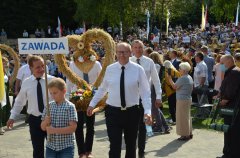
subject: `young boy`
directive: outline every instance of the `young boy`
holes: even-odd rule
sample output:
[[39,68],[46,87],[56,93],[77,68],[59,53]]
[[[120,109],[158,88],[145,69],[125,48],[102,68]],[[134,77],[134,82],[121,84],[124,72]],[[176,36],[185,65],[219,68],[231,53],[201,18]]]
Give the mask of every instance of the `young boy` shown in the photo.
[[48,139],[46,147],[46,158],[73,158],[74,156],[74,133],[76,129],[77,125],[77,113],[74,104],[65,99],[66,90],[66,86],[65,81],[59,78],[54,78],[56,79],[53,79],[49,82],[48,87],[50,93],[54,101],[50,102],[50,117],[47,116],[46,111],[46,107],[43,112],[41,127],[43,131],[46,131],[48,135]]

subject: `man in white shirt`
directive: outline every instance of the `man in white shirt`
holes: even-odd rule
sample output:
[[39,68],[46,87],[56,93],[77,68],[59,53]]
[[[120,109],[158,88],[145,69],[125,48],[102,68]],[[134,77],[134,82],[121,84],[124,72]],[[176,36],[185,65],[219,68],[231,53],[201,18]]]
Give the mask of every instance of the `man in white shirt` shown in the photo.
[[[94,137],[94,131],[95,115],[89,116],[88,117],[86,111],[79,111],[77,112],[78,116],[77,128],[75,132],[77,146],[78,148],[78,153],[80,158],[86,156],[90,158],[90,156],[93,157],[92,154],[92,149]],[[74,62],[71,62],[69,68],[79,76],[85,80],[90,84],[93,84],[96,80],[100,73],[102,68],[100,63],[97,61],[95,61],[95,63],[91,70],[86,74],[85,74],[80,70],[78,68],[75,64]],[[69,95],[72,91],[76,91],[77,90],[77,86],[75,85],[67,79],[66,84],[67,82],[67,92]],[[84,125],[84,121],[86,121],[86,136],[84,140],[84,130],[83,132]]]
[[108,93],[108,97],[106,101],[107,106],[105,110],[106,121],[107,129],[110,145],[109,158],[121,158],[122,135],[123,131],[126,145],[126,158],[136,158],[136,142],[139,120],[141,116],[140,111],[138,106],[140,97],[141,97],[144,110],[144,118],[146,124],[150,124],[152,120],[151,119],[151,106],[150,87],[146,76],[143,68],[139,65],[128,60],[131,55],[131,46],[126,43],[120,43],[117,45],[116,52],[118,62],[114,63],[107,67],[105,75],[102,83],[98,90],[94,96],[88,108],[87,113],[91,116],[94,108],[99,101]]
[[[33,158],[44,158],[44,140],[46,136],[46,132],[42,131],[40,127],[41,121],[41,116],[43,111],[44,105],[47,105],[46,100],[46,96],[44,70],[44,63],[43,59],[39,56],[31,56],[29,59],[29,65],[32,72],[32,75],[28,78],[24,80],[22,84],[21,89],[16,98],[15,101],[13,108],[12,108],[10,117],[7,123],[8,128],[13,127],[14,122],[16,118],[20,113],[27,101],[28,101],[28,105],[27,112],[29,115],[29,125],[31,138],[33,149]],[[54,77],[52,76],[48,76],[47,79],[50,80]]]
[[[194,88],[201,88],[201,89],[209,87],[208,86],[208,69],[206,63],[204,61],[204,56],[202,52],[197,52],[195,56],[195,60],[197,64],[195,68],[194,69]],[[196,95],[198,96],[198,100],[199,104],[206,103],[208,103],[208,97],[206,95],[201,99],[203,100],[200,100],[201,96],[202,95]]]
[[28,64],[24,64],[26,65],[21,66],[19,70],[18,71],[16,79],[15,88],[15,94],[17,97],[18,92],[19,93],[22,82],[27,78],[31,76],[31,71]]
[[[152,80],[155,90],[156,94],[156,101],[155,103],[157,107],[160,107],[162,103],[161,101],[162,97],[162,91],[159,77],[154,62],[149,58],[143,55],[144,49],[144,45],[142,41],[138,40],[134,40],[132,43],[132,51],[134,55],[134,56],[130,58],[131,61],[136,63],[142,66],[144,70],[148,80],[149,86]],[[144,156],[145,145],[146,139],[146,130],[144,120],[143,121],[144,110],[141,103],[140,104],[140,108],[141,112],[140,112],[142,117],[140,117],[139,127],[138,142],[138,150],[139,158],[143,158]]]
[[[18,94],[21,88],[21,85],[24,80],[28,78],[32,75],[32,73],[29,66],[28,61],[29,59],[32,55],[29,54],[27,57],[27,64],[24,65],[20,67],[20,69],[18,71],[15,84],[15,90],[14,95],[15,93],[14,100],[15,98]],[[24,113],[25,115],[27,107],[27,102],[26,105],[22,111],[22,113]],[[25,123],[28,123],[28,115],[26,115]],[[48,71],[48,66],[47,68],[47,73]]]

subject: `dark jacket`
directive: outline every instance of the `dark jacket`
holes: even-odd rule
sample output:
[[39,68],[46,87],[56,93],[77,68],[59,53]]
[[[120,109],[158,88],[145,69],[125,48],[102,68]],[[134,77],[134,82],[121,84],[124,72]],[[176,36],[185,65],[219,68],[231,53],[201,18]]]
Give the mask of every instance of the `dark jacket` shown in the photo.
[[181,62],[180,60],[176,59],[175,59],[172,64],[177,70],[179,70],[179,66]]
[[234,107],[234,103],[235,101],[238,97],[239,96],[238,93],[240,93],[240,68],[234,66],[230,68],[225,72],[224,79],[220,88],[220,93],[221,99],[229,100],[228,106],[230,107]]

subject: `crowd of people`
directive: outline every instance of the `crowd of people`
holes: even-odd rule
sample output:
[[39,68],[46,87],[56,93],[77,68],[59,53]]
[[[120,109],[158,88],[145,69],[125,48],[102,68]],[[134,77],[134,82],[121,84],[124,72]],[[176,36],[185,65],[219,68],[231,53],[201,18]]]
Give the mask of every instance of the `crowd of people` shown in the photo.
[[[220,106],[229,107],[235,110],[234,116],[224,116],[224,123],[231,126],[230,130],[224,133],[224,146],[222,158],[237,158],[239,154],[238,147],[240,142],[239,131],[240,131],[238,110],[239,104],[240,55],[239,43],[240,39],[240,28],[232,24],[207,25],[206,30],[202,31],[197,27],[189,24],[187,30],[181,27],[169,28],[169,35],[164,35],[155,27],[147,40],[146,30],[138,28],[136,32],[127,36],[125,42],[116,35],[116,62],[108,66],[103,80],[86,111],[77,111],[72,103],[68,101],[66,96],[78,87],[72,83],[59,71],[52,55],[48,55],[47,66],[48,78],[50,82],[48,88],[54,101],[50,103],[50,117],[46,116],[47,111],[42,109],[46,105],[43,58],[34,55],[20,56],[21,63],[14,89],[15,99],[7,125],[12,128],[15,118],[27,103],[28,120],[33,148],[33,157],[44,157],[44,140],[46,134],[50,135],[46,148],[46,156],[57,155],[69,155],[66,157],[73,157],[74,150],[73,135],[75,133],[79,158],[93,158],[92,149],[94,142],[94,129],[95,115],[93,111],[98,101],[108,93],[105,111],[107,131],[110,144],[109,158],[120,158],[123,131],[126,145],[126,158],[136,158],[136,145],[138,149],[138,158],[145,158],[146,132],[145,124],[152,126],[154,132],[169,133],[172,125],[176,125],[176,132],[179,136],[178,141],[187,141],[193,139],[191,112],[192,101],[212,104],[214,98],[220,98]],[[99,61],[95,61],[94,65],[89,72],[85,73],[78,69],[72,57],[75,49],[71,49],[70,53],[67,57],[70,69],[90,84],[94,83],[102,68],[101,61],[104,57],[104,49],[100,43],[96,42],[92,46],[99,56]],[[4,70],[6,77],[10,77],[14,67],[14,61],[9,61],[10,57],[3,53]],[[193,92],[210,88],[219,91],[217,96],[202,96]],[[167,120],[163,114],[163,96],[166,96],[171,118]],[[86,137],[83,132],[84,123],[86,123]],[[1,134],[5,133],[1,125]],[[71,111],[66,114],[66,110]]]

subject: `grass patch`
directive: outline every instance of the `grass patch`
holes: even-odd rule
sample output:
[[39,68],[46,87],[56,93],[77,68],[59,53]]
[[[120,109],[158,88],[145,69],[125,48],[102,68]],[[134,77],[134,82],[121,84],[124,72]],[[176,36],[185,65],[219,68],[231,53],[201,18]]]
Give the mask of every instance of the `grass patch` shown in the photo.
[[[192,119],[193,127],[193,128],[198,129],[210,129],[209,126],[210,123],[212,119],[210,116],[210,118],[206,118],[202,119],[198,118],[194,118]],[[169,118],[171,117],[169,113],[169,111],[168,102],[166,101],[164,102],[163,103],[163,109],[162,111],[165,117],[165,118]],[[196,111],[196,108],[192,107],[191,110],[191,116],[193,117]],[[216,122],[216,123],[221,124],[223,124],[223,118],[218,118]]]

